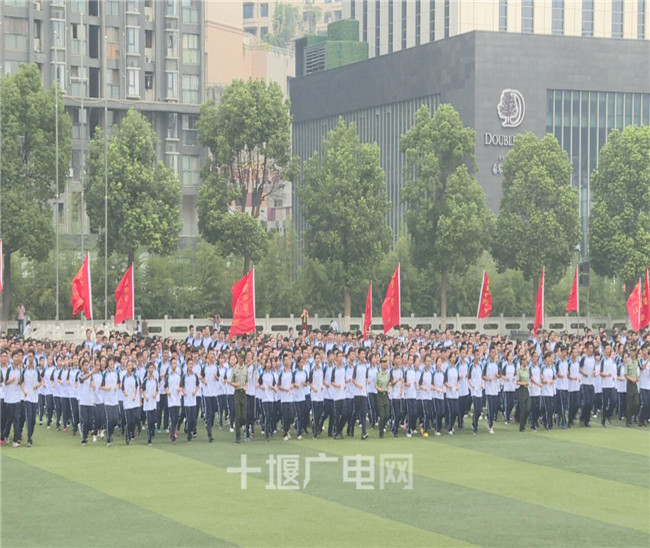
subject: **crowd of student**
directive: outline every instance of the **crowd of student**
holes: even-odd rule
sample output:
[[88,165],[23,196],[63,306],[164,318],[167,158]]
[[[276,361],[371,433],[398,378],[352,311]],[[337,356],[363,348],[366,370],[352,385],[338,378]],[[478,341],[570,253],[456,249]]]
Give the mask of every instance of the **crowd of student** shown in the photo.
[[199,414],[212,443],[214,428],[229,428],[238,443],[252,438],[257,428],[267,441],[275,434],[283,438],[327,435],[337,439],[354,435],[357,425],[366,440],[369,428],[397,437],[402,427],[407,437],[452,434],[469,423],[475,435],[483,418],[491,435],[499,416],[505,423],[518,422],[519,430],[558,427],[591,426],[591,419],[599,417],[603,428],[615,420],[646,427],[650,416],[650,334],[585,330],[580,336],[542,332],[523,341],[483,334],[400,329],[396,336],[355,337],[350,333],[318,332],[273,337],[265,334],[230,339],[219,329],[206,328],[195,334],[193,327],[184,341],[88,330],[84,344],[76,346],[69,342],[0,337],[0,441],[20,446],[26,426],[27,447],[33,443],[36,422],[80,436],[82,446],[104,436],[108,447],[119,432],[128,446],[144,431],[149,444],[162,432],[175,444],[180,431],[190,443],[197,435]]

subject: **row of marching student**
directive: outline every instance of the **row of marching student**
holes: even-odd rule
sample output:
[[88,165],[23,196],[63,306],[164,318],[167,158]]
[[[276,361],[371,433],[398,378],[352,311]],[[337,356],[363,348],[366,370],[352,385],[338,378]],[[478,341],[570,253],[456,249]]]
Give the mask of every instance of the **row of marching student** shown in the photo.
[[519,429],[590,427],[596,417],[602,428],[619,421],[627,426],[646,426],[650,415],[650,333],[586,332],[579,336],[543,332],[522,342],[485,334],[400,329],[396,336],[356,337],[348,333],[303,333],[297,337],[243,336],[230,338],[216,331],[193,334],[182,341],[114,333],[107,337],[100,331],[94,338],[89,330],[85,344],[0,337],[0,429],[2,441],[17,447],[26,439],[26,446],[33,445],[36,424],[80,436],[82,446],[103,439],[109,447],[119,435],[128,446],[140,437],[152,444],[157,434],[176,444],[179,435],[191,443],[205,427],[207,441],[214,441],[214,429],[228,428],[237,442],[251,440],[259,430],[264,440],[330,436],[338,440],[360,431],[361,438],[390,436],[425,437],[468,430],[476,435],[483,429],[494,435],[494,423],[517,424]]

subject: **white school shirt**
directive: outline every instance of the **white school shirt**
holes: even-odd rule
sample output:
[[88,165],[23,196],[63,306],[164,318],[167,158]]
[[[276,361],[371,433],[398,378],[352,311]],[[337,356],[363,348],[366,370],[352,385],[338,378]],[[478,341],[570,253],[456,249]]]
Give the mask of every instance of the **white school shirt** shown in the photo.
[[123,400],[123,405],[124,409],[132,409],[140,406],[139,389],[139,381],[137,376],[133,373],[130,375],[125,375],[122,380],[123,392],[127,392]]
[[[541,372],[540,367],[536,364],[532,364],[529,368],[530,378],[531,380],[535,380],[536,382],[541,384]],[[541,396],[541,389],[535,384],[531,382],[529,387],[530,397],[536,397]]]
[[404,377],[404,399],[416,399],[416,385],[418,378],[417,371],[413,368],[409,367],[405,370]]
[[294,388],[294,402],[301,402],[305,401],[304,388],[302,385],[303,382],[307,382],[308,377],[303,367],[303,370],[296,369],[293,374],[293,380],[294,384],[298,385],[298,388]]
[[38,403],[38,389],[33,389],[34,385],[40,382],[40,375],[36,368],[33,369],[25,368],[23,374],[23,387],[28,394],[24,397],[25,401],[33,403]]
[[252,363],[247,369],[247,382],[245,391],[247,396],[255,396],[255,376],[256,368]]
[[426,367],[420,374],[418,384],[427,390],[420,390],[422,400],[432,400],[434,391],[430,390],[433,380],[433,371],[430,367],[427,371]]
[[459,362],[459,364],[457,368],[459,373],[459,396],[463,397],[469,395],[469,386],[467,381],[468,373],[468,368],[467,359]]
[[458,399],[458,391],[457,387],[458,379],[458,370],[454,367],[450,366],[445,373],[445,383],[449,384],[452,388],[447,387],[446,395],[447,399]]
[[181,396],[178,391],[180,385],[181,379],[180,374],[178,368],[177,368],[176,372],[172,374],[171,369],[167,375],[165,387],[169,391],[168,398],[168,407],[180,407],[180,400]]
[[[641,357],[638,361],[639,361],[639,376],[638,385],[639,389],[646,390],[650,390],[650,363]],[[641,365],[645,365],[645,369],[641,369]]]
[[[20,368],[9,367],[4,376],[5,387],[4,396],[4,403],[10,404],[19,403],[24,396],[20,387],[21,372]],[[13,380],[15,381],[10,384],[6,384],[7,382]]]
[[400,395],[403,379],[403,370],[400,368],[392,368],[388,378],[393,381],[399,381],[395,385],[391,387],[390,391],[392,399],[400,399]]
[[152,380],[147,376],[142,382],[143,407],[143,411],[153,411],[157,409],[155,395],[158,389],[158,382],[154,374],[154,379]]
[[482,398],[483,392],[483,371],[481,366],[477,364],[473,364],[470,371],[470,379],[475,388],[471,388],[471,393],[472,397],[478,398]]
[[571,359],[568,360],[568,376],[578,380],[570,380],[567,376],[568,382],[568,392],[579,392],[582,376],[579,370],[580,357],[578,360],[574,361]]
[[623,378],[623,380],[617,380],[617,392],[626,394],[627,390],[627,380],[625,379],[626,369],[625,364],[621,363],[617,368],[617,372],[619,377]]
[[311,394],[311,398],[312,402],[323,402],[324,398],[324,387],[323,382],[325,373],[322,367],[317,368],[319,369],[314,368],[310,374],[310,384],[313,384],[317,390],[312,390]]
[[80,406],[87,406],[92,407],[94,403],[93,399],[92,380],[93,379],[92,375],[88,377],[84,382],[80,379],[86,374],[82,374],[79,380],[79,388],[78,393]]
[[503,388],[504,392],[514,392],[516,389],[516,367],[514,363],[505,362],[505,364],[502,369],[503,380]]
[[292,386],[293,378],[293,374],[291,370],[287,371],[283,369],[278,376],[278,386],[283,388],[288,389],[288,391],[282,390],[279,391],[279,396],[282,403],[293,403],[293,391]]
[[260,393],[260,398],[262,402],[269,403],[273,403],[275,393],[273,389],[275,385],[275,379],[274,375],[272,371],[264,371],[260,376],[258,380],[258,386],[261,380]]
[[[548,381],[553,380],[555,375],[553,367],[544,366],[542,372],[542,376],[544,380]],[[543,384],[541,390],[542,396],[547,397],[552,397],[555,393],[555,389],[553,385],[549,384]]]
[[103,376],[102,385],[106,387],[110,387],[110,391],[103,391],[104,404],[108,406],[114,406],[118,405],[118,396],[119,388],[118,388],[117,392],[114,388],[117,383],[118,385],[120,381],[118,376],[117,371],[110,372],[109,370],[106,370]]
[[43,371],[42,376],[44,380],[43,394],[46,396],[48,395],[52,395],[52,387],[51,383],[50,378],[54,369],[54,366],[48,366],[47,364]]
[[611,377],[599,377],[601,381],[602,388],[615,388],[615,384],[617,372],[617,367],[613,355],[608,358],[604,358],[602,366],[602,371],[606,374],[611,374]]
[[378,392],[375,385],[377,373],[378,373],[378,368],[375,366],[368,366],[368,373],[367,378],[368,382],[367,387],[367,394],[377,394]]
[[184,389],[186,393],[183,400],[185,407],[191,407],[196,406],[197,401],[197,397],[194,393],[195,389],[199,386],[199,382],[200,382],[196,373],[192,372],[193,373],[186,373],[183,378]]
[[485,391],[487,396],[499,396],[499,379],[496,377],[499,371],[499,367],[497,363],[489,361],[485,364],[483,375],[489,379],[485,381]]
[[332,383],[338,384],[341,388],[337,388],[332,385],[331,384],[330,391],[331,396],[334,401],[340,401],[345,399],[346,389],[345,385],[346,377],[346,370],[342,367],[335,367],[331,370],[331,374],[328,370],[328,380]]
[[594,386],[594,373],[596,365],[596,361],[594,356],[585,356],[580,360],[581,364],[581,368],[587,376],[583,376],[581,372],[580,375],[581,384],[588,386]]
[[218,389],[219,381],[216,377],[218,373],[218,368],[215,362],[212,365],[208,364],[204,367],[202,374],[207,384],[203,388],[203,392],[204,396],[209,397],[216,397],[218,393]]
[[444,382],[445,384],[446,376],[444,372],[436,370],[433,375],[433,385],[437,388],[442,389],[442,393],[436,390],[433,391],[433,399],[440,400],[444,400],[445,395],[444,390],[445,392]]
[[102,377],[103,376],[101,372],[97,372],[92,375],[92,379],[95,385],[95,388],[92,393],[93,399],[93,405],[103,405],[104,401],[104,393],[101,389]]
[[357,363],[352,372],[352,376],[356,382],[362,386],[361,390],[355,386],[354,383],[350,382],[350,388],[354,396],[367,396],[367,387],[368,367],[366,363]]
[[556,372],[564,376],[561,378],[556,375],[556,382],[555,384],[556,390],[567,390],[569,382],[567,377],[568,373],[568,362],[565,358],[565,360],[556,360]]

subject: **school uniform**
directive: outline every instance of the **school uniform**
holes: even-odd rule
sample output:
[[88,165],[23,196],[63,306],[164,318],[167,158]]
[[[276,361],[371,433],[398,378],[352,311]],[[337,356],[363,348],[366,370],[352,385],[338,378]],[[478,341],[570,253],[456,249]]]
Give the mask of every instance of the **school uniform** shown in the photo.
[[445,373],[436,369],[433,375],[433,380],[432,384],[437,390],[433,390],[433,399],[435,418],[435,429],[436,435],[440,435],[443,419],[445,415],[445,397],[444,393],[445,389]]
[[568,387],[569,381],[568,379],[569,367],[567,359],[561,360],[557,359],[555,363],[556,373],[555,390],[556,388],[555,411],[558,417],[558,424],[564,429],[566,428],[566,424],[568,404]]
[[529,368],[529,372],[531,383],[529,389],[531,412],[531,428],[535,431],[538,427],[538,423],[541,412],[541,388],[532,381],[541,384],[541,367],[537,364],[532,364]]
[[118,398],[118,393],[120,389],[120,380],[117,371],[112,371],[106,370],[102,377],[101,386],[107,390],[103,390],[104,408],[106,419],[106,440],[108,445],[112,444],[114,428],[118,425],[120,412]]
[[508,361],[502,363],[501,373],[504,402],[505,421],[507,425],[511,420],[511,414],[515,404],[516,382],[516,366],[514,362],[506,362]]
[[71,391],[70,386],[71,378],[71,372],[70,368],[62,368],[59,373],[59,388],[61,411],[61,416],[63,431],[66,432],[68,426],[72,421],[72,408],[70,402],[70,395]]
[[334,368],[325,361],[322,366],[324,379],[323,382],[323,410],[322,425],[326,419],[329,419],[328,424],[328,437],[332,437],[336,430],[334,427],[334,420],[332,392],[329,382]]
[[589,423],[594,402],[594,374],[596,370],[596,361],[594,356],[583,356],[580,361],[582,406],[580,420],[586,427],[589,427]]
[[213,439],[213,429],[215,416],[218,408],[217,399],[217,388],[219,383],[218,378],[218,368],[216,363],[207,363],[203,368],[201,375],[205,381],[203,388],[203,399],[205,407],[204,418],[209,441]]
[[197,399],[196,394],[198,393],[199,383],[198,374],[191,372],[193,373],[186,373],[182,376],[180,387],[184,389],[183,400],[183,404],[185,412],[187,439],[189,443],[196,431],[196,427],[197,413],[196,415]]
[[141,392],[143,399],[142,409],[146,416],[148,444],[151,444],[156,432],[157,402],[157,395],[159,391],[159,382],[154,375],[152,380],[148,375],[143,379],[141,387]]
[[320,365],[311,369],[309,376],[309,383],[313,387],[311,391],[312,428],[313,437],[316,438],[320,432],[323,418],[324,396],[324,370]]
[[650,415],[650,361],[640,357],[639,362],[639,376],[638,385],[641,403],[641,408],[639,412],[638,423],[641,426],[647,426]]
[[165,389],[167,393],[167,405],[169,413],[169,436],[173,443],[175,443],[177,436],[177,428],[178,424],[181,400],[181,396],[179,391],[181,383],[181,376],[178,369],[173,373],[170,369],[165,378]]
[[[519,420],[519,431],[521,432],[525,431],[526,423],[528,419],[531,408],[530,393],[529,394],[530,380],[530,369],[527,367],[520,367],[517,372],[518,394],[517,393],[520,411]],[[520,385],[519,383],[525,383]]]
[[[84,380],[80,378],[78,394],[79,396],[79,409],[81,432],[81,443],[83,444],[87,443],[87,438],[90,431],[93,427],[94,421],[94,405],[92,384],[93,380],[92,374]],[[82,373],[82,377],[86,375],[87,371]]]
[[91,387],[93,387],[91,394],[92,395],[93,409],[93,441],[96,441],[96,436],[101,434],[105,428],[106,420],[106,416],[104,406],[104,391],[101,390],[101,385],[103,376],[103,372],[94,372],[91,378]]
[[427,368],[425,367],[420,374],[418,384],[420,388],[421,398],[423,410],[423,416],[422,425],[424,433],[428,434],[429,429],[433,424],[434,415],[433,406],[433,393],[431,389],[433,378],[433,372],[431,368]]
[[256,392],[255,385],[256,369],[255,365],[250,364],[247,369],[247,381],[245,390],[246,394],[246,413],[245,434],[247,438],[254,434],[255,412],[255,398]]
[[458,360],[457,367],[459,374],[459,418],[460,426],[462,429],[465,414],[469,412],[471,402],[470,389],[467,381],[469,372],[469,367],[467,358],[464,360]]
[[351,381],[353,374],[353,366],[349,365],[344,366],[345,372],[345,398],[343,401],[339,423],[339,432],[342,436],[343,428],[347,423],[346,435],[350,436],[354,436],[354,396],[353,389],[354,387]]
[[541,393],[542,397],[544,416],[544,424],[547,430],[552,429],[553,423],[553,417],[555,405],[555,389],[554,385],[555,375],[555,371],[553,367],[545,364],[542,369],[541,373],[542,385]]
[[27,428],[27,432],[28,446],[31,445],[32,441],[36,418],[38,411],[38,388],[33,387],[40,384],[41,380],[41,376],[38,369],[25,367],[22,371],[21,376],[22,386],[26,393],[24,397],[24,403],[25,417]]
[[453,427],[459,413],[458,384],[459,379],[458,375],[458,371],[455,367],[449,366],[445,373],[446,394],[445,394],[447,406],[447,411],[449,418],[447,426],[449,433],[453,433]]
[[42,376],[44,386],[43,387],[43,391],[45,399],[45,405],[46,413],[45,411],[46,427],[51,428],[52,419],[54,414],[54,402],[52,382],[52,375],[55,369],[53,365],[46,365],[43,371]]
[[[337,437],[341,438],[341,433],[340,426],[342,409],[346,398],[346,372],[344,368],[336,366],[332,368],[330,376],[330,391],[332,398],[333,434]],[[339,387],[332,386],[336,383]]]
[[568,427],[572,427],[580,405],[581,386],[580,359],[573,360],[571,357],[568,362],[568,391],[569,407],[567,423]]
[[21,387],[21,368],[10,366],[7,371],[4,377],[4,399],[6,414],[5,426],[2,438],[8,441],[12,426],[14,430],[13,443],[16,444],[20,442],[22,435],[22,431],[20,427],[20,421],[21,403],[23,394]]
[[293,375],[291,371],[283,369],[279,374],[278,381],[278,387],[284,389],[279,391],[281,405],[282,419],[282,426],[285,439],[289,439],[289,431],[294,414],[293,401]]
[[[168,408],[167,394],[162,390],[158,397],[157,406],[157,417],[156,422],[159,431],[162,429],[168,430],[170,416]],[[171,367],[171,360],[166,361],[166,362],[161,359],[157,365],[158,378],[161,385],[164,384],[166,376]]]
[[478,421],[482,411],[483,381],[483,370],[481,366],[477,364],[472,364],[469,372],[470,380],[472,385],[471,392],[473,407],[473,413],[472,428],[475,435],[478,431]]
[[625,366],[621,361],[617,365],[617,379],[616,383],[618,402],[617,408],[618,410],[618,420],[622,421],[625,415],[626,405],[627,381],[625,378]]
[[301,436],[303,431],[307,434],[307,425],[304,421],[306,405],[303,383],[307,381],[307,374],[304,369],[300,370],[298,369],[293,372],[294,396],[294,409],[296,420],[296,431],[299,438]]
[[134,373],[128,374],[127,372],[122,379],[123,404],[125,421],[125,433],[126,445],[129,445],[131,441],[135,439],[135,433],[136,423],[140,409],[140,387],[138,378]]
[[390,390],[390,398],[392,417],[392,423],[391,430],[394,437],[397,437],[402,416],[402,410],[401,391],[403,380],[403,370],[400,368],[391,368],[389,379],[391,387]]
[[80,370],[77,368],[72,368],[69,375],[70,377],[69,393],[71,412],[71,417],[73,428],[73,435],[76,435],[80,423],[79,414],[79,398],[78,391],[80,376]]
[[260,397],[262,405],[263,426],[265,438],[268,441],[273,431],[273,420],[274,412],[273,408],[275,391],[274,390],[276,383],[275,377],[272,371],[266,370],[258,376],[258,384],[260,387]]
[[603,358],[601,365],[601,376],[600,376],[602,388],[602,410],[601,425],[606,426],[606,420],[611,421],[616,403],[616,388],[617,366],[614,358],[612,354],[609,358]]
[[483,375],[485,383],[485,393],[487,398],[488,408],[488,425],[489,429],[493,429],[493,422],[495,421],[498,410],[499,398],[499,380],[498,376],[499,372],[499,364],[493,361],[489,361],[484,365]]
[[418,375],[416,371],[413,367],[407,367],[404,372],[404,386],[403,399],[406,405],[406,412],[408,420],[408,427],[407,434],[411,435],[413,431],[417,431],[417,414],[416,383],[418,379]]

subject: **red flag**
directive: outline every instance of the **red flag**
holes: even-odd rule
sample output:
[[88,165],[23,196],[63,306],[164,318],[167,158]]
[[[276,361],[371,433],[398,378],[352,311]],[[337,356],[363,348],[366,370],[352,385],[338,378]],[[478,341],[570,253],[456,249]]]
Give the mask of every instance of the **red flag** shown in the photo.
[[480,297],[477,314],[477,318],[481,319],[489,317],[492,309],[492,298],[489,285],[489,279],[486,271],[484,270],[481,289]]
[[251,271],[235,283],[232,288],[232,307],[233,319],[229,334],[231,336],[251,333],[255,331],[255,302],[254,279],[254,268]]
[[89,255],[88,253],[72,282],[72,297],[71,302],[73,309],[73,315],[77,315],[82,310],[86,319],[92,319],[91,281],[90,272]]
[[4,292],[3,291],[3,244],[1,238],[0,240],[0,293]]
[[544,320],[544,274],[545,272],[543,268],[538,291],[536,299],[534,331],[535,335],[538,333],[539,327],[543,324]]
[[641,318],[640,325],[640,329],[645,329],[650,323],[650,285],[649,270],[647,266],[646,268],[645,279],[642,298],[641,303],[641,309],[640,314]]
[[627,308],[630,321],[633,330],[637,332],[640,328],[641,320],[641,281],[639,280],[632,291],[627,301]]
[[127,320],[135,318],[134,309],[134,278],[133,265],[130,265],[123,276],[115,291],[116,308],[115,317],[115,325],[119,324]]
[[382,305],[382,316],[384,331],[384,335],[394,327],[399,326],[401,317],[400,314],[401,305],[400,296],[400,265],[398,264],[388,287],[385,299]]
[[370,282],[369,288],[366,301],[365,310],[364,322],[363,329],[363,337],[365,338],[368,331],[371,325],[372,321],[372,282]]
[[579,280],[578,267],[576,267],[572,287],[566,308],[566,312],[573,311],[579,311]]

